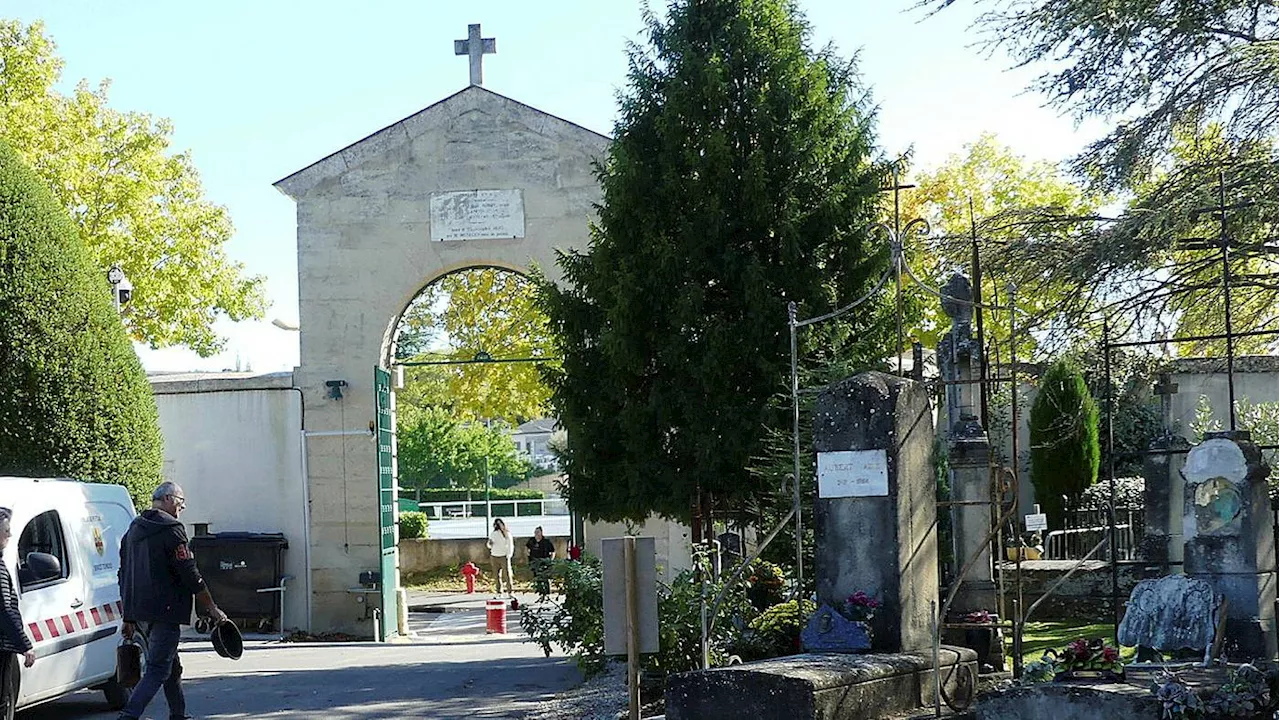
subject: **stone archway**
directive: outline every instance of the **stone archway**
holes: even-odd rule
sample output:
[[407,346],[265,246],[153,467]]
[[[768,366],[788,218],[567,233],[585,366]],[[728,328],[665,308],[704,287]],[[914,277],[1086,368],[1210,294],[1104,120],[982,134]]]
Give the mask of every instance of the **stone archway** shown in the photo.
[[311,629],[369,631],[369,605],[377,596],[355,592],[362,572],[380,569],[376,444],[371,431],[376,415],[372,367],[388,363],[397,320],[420,290],[441,276],[468,266],[494,266],[525,273],[535,266],[556,279],[555,249],[587,246],[589,220],[601,196],[592,165],[606,150],[608,138],[474,85],[276,182],[275,186],[296,202],[301,357],[293,379],[303,395],[312,602]]

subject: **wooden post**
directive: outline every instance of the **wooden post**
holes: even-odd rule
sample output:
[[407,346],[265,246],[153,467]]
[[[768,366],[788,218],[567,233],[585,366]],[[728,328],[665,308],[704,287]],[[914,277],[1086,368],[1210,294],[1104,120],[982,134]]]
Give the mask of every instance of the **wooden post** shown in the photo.
[[629,720],[640,720],[639,673],[639,628],[636,561],[635,554],[636,540],[634,536],[626,536],[623,542],[625,575],[628,677]]

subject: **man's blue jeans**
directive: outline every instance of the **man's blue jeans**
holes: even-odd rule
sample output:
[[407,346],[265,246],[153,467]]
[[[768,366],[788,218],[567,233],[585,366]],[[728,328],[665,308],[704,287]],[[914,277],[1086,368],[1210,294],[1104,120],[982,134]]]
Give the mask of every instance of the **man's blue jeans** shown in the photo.
[[130,698],[121,713],[120,719],[139,719],[159,689],[163,687],[171,718],[184,718],[186,714],[185,700],[181,686],[182,667],[179,658],[178,647],[182,626],[172,623],[153,622],[138,624],[138,629],[146,639],[146,662],[142,678],[132,691]]

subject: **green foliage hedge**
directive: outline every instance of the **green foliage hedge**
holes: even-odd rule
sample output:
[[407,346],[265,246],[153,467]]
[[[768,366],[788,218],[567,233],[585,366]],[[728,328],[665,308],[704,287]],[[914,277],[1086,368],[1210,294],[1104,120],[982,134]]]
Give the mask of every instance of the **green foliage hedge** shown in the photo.
[[0,326],[0,452],[0,474],[59,476],[125,485],[140,505],[161,479],[162,441],[150,385],[113,304],[105,267],[96,266],[67,213],[7,144],[0,142]]
[[400,539],[412,539],[428,537],[428,519],[426,513],[415,511],[401,512],[399,515]]
[[[471,501],[476,502],[483,502],[486,496],[484,489],[422,488],[421,493],[421,502],[429,503]],[[545,492],[527,489],[493,488],[488,496],[492,501],[526,500],[545,499]],[[402,498],[417,498],[416,490],[401,488]]]

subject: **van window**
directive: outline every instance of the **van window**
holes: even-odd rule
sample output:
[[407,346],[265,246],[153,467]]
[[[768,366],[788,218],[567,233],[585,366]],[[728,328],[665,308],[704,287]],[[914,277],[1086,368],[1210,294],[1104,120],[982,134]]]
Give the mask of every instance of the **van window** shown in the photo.
[[20,536],[18,544],[18,573],[20,586],[25,590],[32,586],[44,584],[52,580],[38,578],[35,569],[28,567],[27,560],[28,554],[34,552],[46,553],[55,557],[60,564],[61,574],[55,581],[69,577],[69,557],[60,519],[56,510],[51,510],[37,516],[27,523]]

